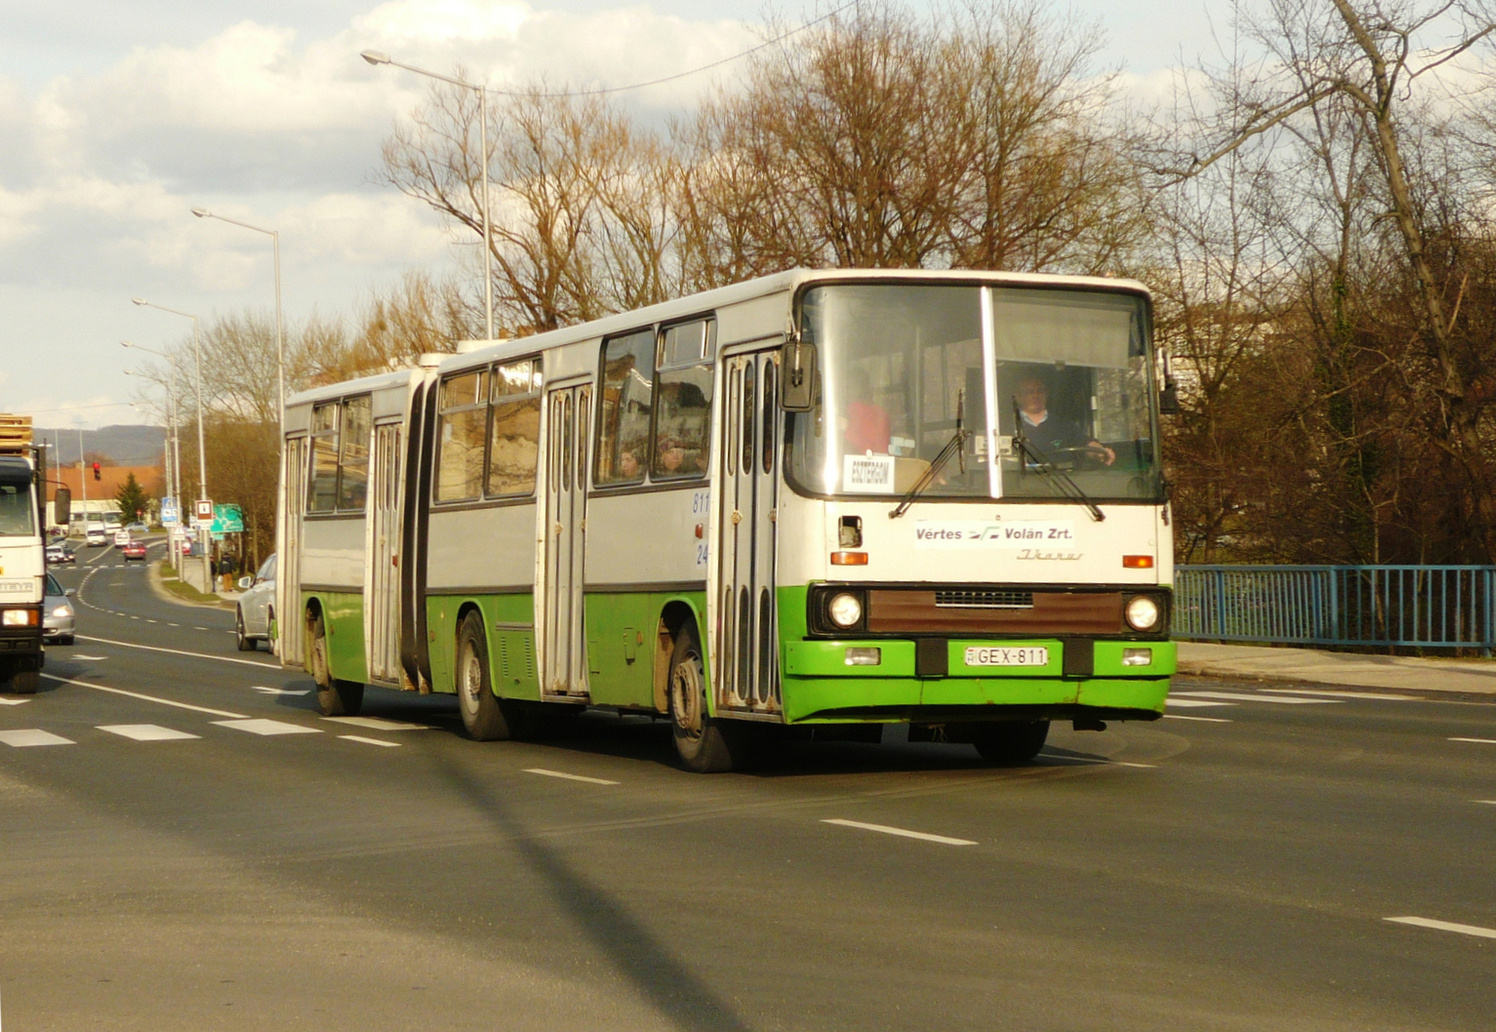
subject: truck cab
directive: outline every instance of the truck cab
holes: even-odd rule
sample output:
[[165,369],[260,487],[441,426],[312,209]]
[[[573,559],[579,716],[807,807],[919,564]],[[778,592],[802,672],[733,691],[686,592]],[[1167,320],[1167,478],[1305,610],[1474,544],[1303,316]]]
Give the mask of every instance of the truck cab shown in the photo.
[[42,616],[45,580],[44,544],[37,505],[35,479],[30,459],[0,454],[0,692],[35,693],[43,660],[42,643],[43,623]]

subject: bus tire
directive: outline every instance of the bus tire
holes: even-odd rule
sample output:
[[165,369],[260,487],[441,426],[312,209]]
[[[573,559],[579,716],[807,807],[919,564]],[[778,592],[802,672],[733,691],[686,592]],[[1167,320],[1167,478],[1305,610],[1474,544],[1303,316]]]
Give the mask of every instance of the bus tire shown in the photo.
[[459,629],[456,671],[456,688],[463,724],[470,738],[481,741],[504,740],[511,737],[510,725],[500,701],[492,689],[484,623],[477,612],[469,612]]
[[1023,764],[1032,760],[1044,746],[1050,727],[1050,720],[995,722],[976,725],[972,732],[972,741],[982,758],[993,764],[1012,765]]
[[683,767],[698,774],[731,771],[740,761],[746,738],[741,729],[729,726],[707,714],[706,681],[701,652],[694,626],[687,621],[674,636],[668,681],[669,707],[675,745]]
[[309,615],[307,632],[308,666],[317,688],[317,696],[320,712],[325,716],[353,716],[360,712],[365,686],[361,683],[335,678],[331,675],[324,624],[321,614]]

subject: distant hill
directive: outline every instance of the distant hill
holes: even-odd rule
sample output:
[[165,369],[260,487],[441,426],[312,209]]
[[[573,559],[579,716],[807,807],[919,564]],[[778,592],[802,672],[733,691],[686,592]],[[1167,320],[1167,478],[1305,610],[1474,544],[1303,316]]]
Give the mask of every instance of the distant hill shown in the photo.
[[[83,451],[106,457],[115,464],[127,466],[149,466],[159,462],[166,437],[165,427],[138,424],[109,426],[96,430],[82,430]],[[75,464],[79,461],[79,432],[77,428],[38,428],[34,430],[34,439],[43,441],[52,446],[53,455],[48,459],[54,463]]]

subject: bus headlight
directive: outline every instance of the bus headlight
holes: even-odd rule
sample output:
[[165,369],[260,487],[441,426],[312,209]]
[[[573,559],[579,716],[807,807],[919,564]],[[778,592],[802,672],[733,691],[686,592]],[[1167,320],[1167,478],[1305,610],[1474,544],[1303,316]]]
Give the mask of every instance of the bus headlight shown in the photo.
[[860,621],[862,617],[862,605],[860,601],[855,595],[843,592],[832,597],[827,608],[827,613],[834,624],[843,629],[855,627]]
[[1130,599],[1125,608],[1125,620],[1136,631],[1150,631],[1156,629],[1159,623],[1161,614],[1157,602],[1149,596],[1139,595]]

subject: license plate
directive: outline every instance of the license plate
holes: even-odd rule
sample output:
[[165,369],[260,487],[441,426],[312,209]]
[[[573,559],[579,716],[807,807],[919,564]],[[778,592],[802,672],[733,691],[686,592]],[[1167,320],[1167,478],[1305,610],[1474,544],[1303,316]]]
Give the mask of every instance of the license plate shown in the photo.
[[1048,647],[1031,646],[1029,647],[969,647],[965,649],[964,662],[968,667],[999,666],[1046,666],[1049,661]]

